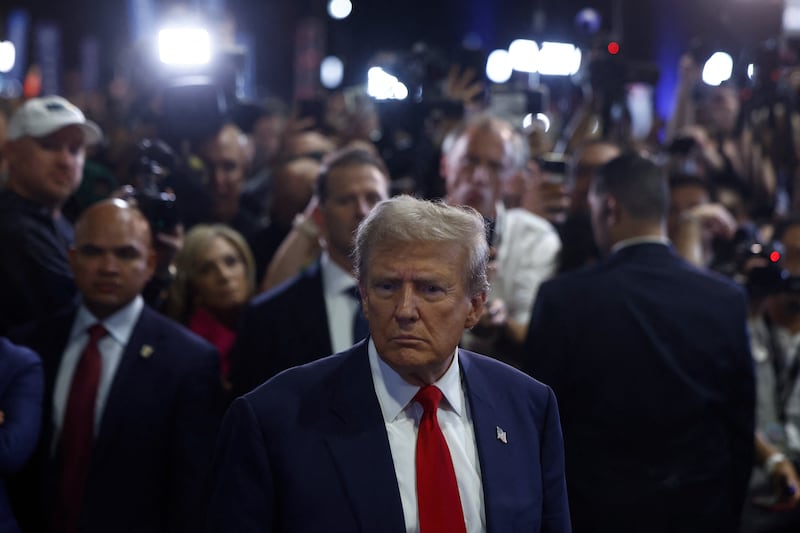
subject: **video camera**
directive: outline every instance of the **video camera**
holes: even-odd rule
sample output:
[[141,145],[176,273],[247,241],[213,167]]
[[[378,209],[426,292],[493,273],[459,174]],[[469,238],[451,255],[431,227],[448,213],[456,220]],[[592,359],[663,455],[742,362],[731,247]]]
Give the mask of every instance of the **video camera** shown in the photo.
[[133,196],[139,209],[145,216],[150,224],[153,233],[168,232],[174,229],[180,222],[180,218],[176,205],[176,197],[174,193],[163,188],[164,179],[176,168],[177,159],[173,151],[165,142],[159,140],[145,139],[136,144],[137,154],[132,166],[133,186]]
[[751,298],[760,298],[775,294],[800,294],[800,276],[793,276],[782,267],[783,249],[780,243],[763,244],[754,239],[751,233],[739,230],[727,248],[730,252],[727,262],[724,253],[712,268],[727,275],[744,284]]

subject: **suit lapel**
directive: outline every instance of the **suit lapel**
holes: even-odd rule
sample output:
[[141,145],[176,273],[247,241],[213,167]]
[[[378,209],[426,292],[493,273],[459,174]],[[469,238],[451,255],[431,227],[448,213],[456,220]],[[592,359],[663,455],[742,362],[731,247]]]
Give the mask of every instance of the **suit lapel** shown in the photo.
[[[388,439],[382,415],[374,389],[368,358],[366,342],[362,342],[347,356],[348,360],[343,364],[335,387],[331,409],[331,429],[326,439],[346,491],[363,531],[405,532],[402,506]],[[388,489],[376,490],[376,486]]]
[[486,375],[474,368],[471,353],[459,349],[460,357],[459,361],[463,372],[480,462],[487,529],[489,531],[510,531],[512,526],[508,522],[512,517],[506,516],[500,495],[508,491],[507,482],[516,475],[515,463],[509,459],[508,441],[513,439],[513,433],[503,436],[498,433],[513,429],[507,412],[495,405],[494,396],[491,392],[492,386]]
[[[144,307],[138,320],[125,347],[118,367],[113,379],[104,410],[94,450],[93,462],[99,465],[118,427],[124,419],[124,413],[129,406],[128,402],[130,398],[134,398],[142,392],[137,391],[137,380],[141,375],[141,371],[146,371],[152,364],[151,356],[157,356],[153,351],[153,345],[158,345],[158,338],[154,338],[154,329],[148,308]],[[147,357],[142,356],[145,351],[149,352]],[[145,342],[146,337],[151,344]]]

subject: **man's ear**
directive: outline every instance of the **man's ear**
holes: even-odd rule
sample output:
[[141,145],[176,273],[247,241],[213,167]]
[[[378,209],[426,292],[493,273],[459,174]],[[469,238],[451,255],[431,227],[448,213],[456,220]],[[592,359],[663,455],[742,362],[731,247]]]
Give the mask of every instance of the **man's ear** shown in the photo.
[[480,319],[480,318],[483,313],[487,298],[486,290],[470,297],[470,309],[465,321],[464,329],[469,329],[476,325]]
[[322,207],[318,201],[311,212],[311,218],[320,231],[325,231],[326,227],[322,211]]
[[448,172],[448,160],[446,154],[442,153],[440,157],[439,167],[440,177],[442,181],[446,181]]

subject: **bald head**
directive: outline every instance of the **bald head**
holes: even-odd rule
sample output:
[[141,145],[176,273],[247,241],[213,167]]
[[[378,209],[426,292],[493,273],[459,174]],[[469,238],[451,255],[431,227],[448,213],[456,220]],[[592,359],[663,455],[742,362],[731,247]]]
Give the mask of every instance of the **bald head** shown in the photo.
[[239,207],[239,198],[242,186],[249,171],[252,158],[252,148],[247,138],[238,127],[232,124],[225,124],[214,137],[203,146],[201,153],[208,171],[208,187],[213,199],[213,207],[215,218],[221,222],[230,222],[235,216]]
[[87,309],[99,319],[103,319],[113,314],[132,302],[142,291],[152,275],[155,267],[155,255],[153,251],[149,224],[140,211],[123,200],[113,199],[97,203],[85,210],[75,225],[76,240],[69,253],[70,263],[76,283]]
[[276,168],[273,178],[273,194],[271,212],[271,217],[283,226],[290,226],[295,215],[303,211],[311,199],[317,178],[322,164],[315,159],[304,157],[284,163]]

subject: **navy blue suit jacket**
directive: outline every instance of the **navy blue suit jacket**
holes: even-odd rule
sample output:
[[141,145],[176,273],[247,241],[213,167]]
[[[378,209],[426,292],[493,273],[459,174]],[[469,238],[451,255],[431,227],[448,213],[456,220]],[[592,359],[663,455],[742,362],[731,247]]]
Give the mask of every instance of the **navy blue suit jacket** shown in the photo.
[[[95,440],[80,524],[80,533],[197,531],[201,521],[197,507],[202,495],[202,483],[206,480],[221,415],[222,404],[218,354],[213,346],[180,325],[145,306],[125,348],[108,396],[98,434]],[[75,315],[74,309],[19,332],[19,339],[39,353],[44,363],[46,386],[43,433],[35,463],[22,481],[27,492],[15,499],[22,511],[18,514],[25,531],[40,531],[45,525],[41,520],[50,517],[59,458],[52,456],[52,398],[55,378]]]
[[4,420],[0,425],[0,531],[7,533],[15,533],[19,530],[13,515],[6,495],[5,480],[8,475],[21,469],[34,452],[39,437],[44,381],[42,367],[38,355],[26,348],[14,345],[4,338],[0,338],[0,409],[4,414]]
[[[213,489],[210,506],[210,529],[214,532],[366,532],[397,533],[406,532],[401,501],[385,425],[373,386],[366,340],[347,351],[282,373],[232,404],[226,416],[214,460]],[[570,530],[563,471],[562,441],[556,402],[551,390],[520,372],[494,360],[461,349],[459,359],[472,416],[481,470],[488,532],[566,532]],[[507,445],[497,438],[498,426],[507,432]]]
[[696,269],[678,257],[670,247],[658,244],[640,244],[626,247],[590,268],[556,278],[541,285],[535,302],[525,350],[527,372],[553,388],[558,399],[564,433],[568,487],[574,530],[578,532],[735,532],[752,464],[754,433],[754,380],[746,322],[746,298],[743,290],[728,279]]
[[320,263],[316,263],[293,278],[253,299],[245,311],[239,325],[236,342],[231,353],[231,378],[234,396],[245,394],[279,372],[291,367],[307,363],[332,353]]

